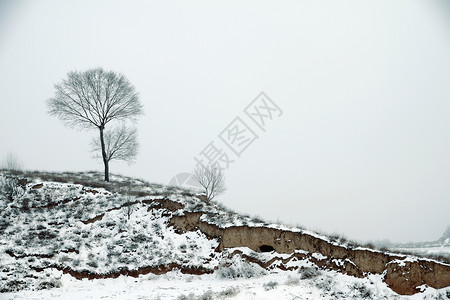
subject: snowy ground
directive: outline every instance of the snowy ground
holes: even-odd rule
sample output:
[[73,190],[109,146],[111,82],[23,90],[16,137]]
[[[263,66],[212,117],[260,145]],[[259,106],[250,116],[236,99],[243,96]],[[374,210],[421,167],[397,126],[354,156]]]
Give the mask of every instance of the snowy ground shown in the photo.
[[255,278],[241,279],[218,279],[217,274],[205,275],[184,275],[175,271],[164,275],[147,275],[136,278],[121,276],[115,279],[77,280],[68,275],[61,276],[62,287],[50,290],[30,291],[23,291],[12,293],[0,294],[0,299],[67,299],[115,299],[119,300],[130,299],[142,300],[149,299],[263,299],[368,299],[448,299],[450,295],[450,288],[437,291],[431,288],[426,289],[425,292],[411,296],[399,296],[392,292],[376,275],[370,278],[360,279],[347,276],[334,272],[324,272],[310,278],[303,278],[297,271],[282,271]]
[[[0,299],[196,299],[443,299],[450,299],[450,288],[438,290],[424,287],[425,292],[410,297],[397,295],[382,282],[382,274],[359,279],[331,271],[319,271],[310,259],[290,260],[284,267],[300,268],[294,271],[282,271],[270,268],[264,269],[257,264],[246,261],[240,254],[232,255],[237,250],[262,262],[270,261],[275,254],[256,252],[244,247],[215,251],[219,243],[218,239],[208,239],[201,231],[178,233],[169,223],[170,217],[191,212],[203,212],[201,220],[220,227],[243,225],[250,226],[263,226],[299,232],[307,232],[298,228],[288,228],[280,224],[269,224],[259,219],[237,214],[216,203],[205,204],[188,191],[146,183],[135,179],[113,176],[115,183],[100,183],[94,180],[95,174],[38,174],[38,176],[57,181],[48,181],[38,178],[26,184],[18,195],[10,199],[0,199],[0,291]],[[144,267],[166,266],[172,262],[183,268],[193,269],[201,267],[215,273],[207,275],[184,275],[176,270],[163,275],[142,275],[138,278],[123,276],[114,279],[78,280],[57,270],[68,269],[95,274],[110,274],[124,269],[135,270]],[[171,210],[160,207],[158,200],[167,200],[182,207]],[[332,243],[327,237],[308,232],[309,234]],[[318,253],[312,253],[312,257],[319,260],[325,258]],[[288,254],[276,254],[277,257],[288,258]]]

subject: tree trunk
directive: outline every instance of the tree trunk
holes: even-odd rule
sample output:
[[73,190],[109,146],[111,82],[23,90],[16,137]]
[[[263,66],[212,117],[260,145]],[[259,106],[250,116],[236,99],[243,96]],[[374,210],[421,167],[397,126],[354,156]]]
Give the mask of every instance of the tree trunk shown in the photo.
[[106,154],[104,139],[103,133],[104,129],[104,127],[103,125],[99,127],[100,133],[100,137],[103,163],[104,163],[104,177],[106,182],[109,182],[109,161]]

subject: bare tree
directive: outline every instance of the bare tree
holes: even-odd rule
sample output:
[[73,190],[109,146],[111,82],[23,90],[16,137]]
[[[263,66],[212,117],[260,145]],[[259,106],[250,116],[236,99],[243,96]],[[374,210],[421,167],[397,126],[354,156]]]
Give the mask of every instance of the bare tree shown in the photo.
[[129,221],[130,217],[133,212],[134,208],[133,209],[133,204],[136,204],[130,200],[132,200],[132,197],[128,196],[126,196],[127,198],[125,203],[126,207],[125,211],[127,216],[127,220]]
[[101,153],[104,165],[105,173],[105,181],[109,181],[109,162],[106,150],[104,132],[106,124],[114,120],[121,121],[129,120],[134,121],[143,113],[142,106],[139,100],[139,95],[124,75],[111,71],[106,71],[101,68],[97,68],[81,72],[75,71],[69,72],[66,79],[55,85],[56,95],[47,101],[50,115],[56,116],[66,125],[71,127],[86,128],[98,128],[100,133],[99,138],[101,149]]
[[219,195],[224,193],[226,191],[225,182],[225,178],[222,170],[214,165],[209,165],[205,166],[201,165],[197,165],[194,171],[194,176],[201,186],[204,188],[207,202],[209,202]]
[[[130,164],[134,163],[134,160],[138,152],[139,145],[137,141],[137,128],[129,128],[123,125],[122,126],[108,131],[108,130],[104,132],[104,144],[106,156],[106,159],[108,162],[112,160],[122,160],[126,161]],[[102,149],[101,142],[97,139],[93,139],[91,143],[91,150],[94,154],[94,158],[103,158],[98,154]]]
[[9,152],[4,159],[1,164],[0,169],[4,169],[14,171],[21,171],[22,169],[22,165],[15,155],[11,152]]

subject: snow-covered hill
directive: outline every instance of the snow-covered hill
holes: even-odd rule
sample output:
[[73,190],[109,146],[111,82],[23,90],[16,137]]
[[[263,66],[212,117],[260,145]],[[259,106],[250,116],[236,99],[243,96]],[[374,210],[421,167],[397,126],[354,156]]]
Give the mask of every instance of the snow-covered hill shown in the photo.
[[388,245],[383,245],[392,251],[410,254],[417,255],[425,256],[431,258],[442,260],[448,263],[450,262],[450,225],[444,233],[438,240],[430,242],[402,243],[402,244],[391,243]]
[[439,240],[445,243],[446,244],[450,244],[449,239],[450,241],[450,226],[448,226],[446,230],[443,234]]
[[[226,299],[362,299],[424,299],[435,299],[450,296],[450,273],[450,265],[430,260],[367,249],[351,244],[342,244],[320,235],[297,228],[291,228],[278,224],[268,224],[261,220],[237,214],[216,203],[206,203],[193,191],[147,183],[141,180],[112,175],[112,183],[103,183],[99,173],[36,173],[16,174],[4,173],[0,178],[4,188],[0,201],[0,293],[0,298],[81,299],[88,294],[97,299],[104,297],[119,299]],[[399,296],[396,292],[412,294],[423,291],[413,296]]]

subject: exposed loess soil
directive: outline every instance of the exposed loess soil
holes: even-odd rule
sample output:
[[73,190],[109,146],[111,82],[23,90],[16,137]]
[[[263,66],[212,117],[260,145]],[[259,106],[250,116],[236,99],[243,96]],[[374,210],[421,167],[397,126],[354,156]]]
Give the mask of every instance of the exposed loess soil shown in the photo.
[[[381,274],[385,273],[384,280],[391,289],[401,295],[411,295],[421,291],[417,288],[424,284],[437,289],[450,286],[450,265],[426,259],[417,259],[405,262],[406,256],[385,253],[368,249],[352,249],[331,243],[322,239],[305,233],[289,231],[265,227],[236,226],[224,228],[199,220],[203,213],[199,212],[185,212],[183,216],[173,216],[170,221],[170,225],[180,232],[193,231],[199,230],[209,237],[219,239],[220,243],[216,251],[221,251],[226,248],[247,247],[257,252],[262,245],[269,245],[278,253],[292,253],[296,250],[303,250],[309,253],[319,253],[327,258],[322,260],[316,260],[310,255],[305,254],[303,258],[308,257],[320,267],[324,269],[331,269],[339,271],[345,274],[357,277],[363,277],[368,274]],[[255,258],[246,257],[251,261],[257,263],[263,267],[268,268],[272,263],[257,262]],[[302,254],[294,253],[290,258],[282,260],[284,264],[293,258],[302,259]],[[336,259],[341,261],[336,264]]]

